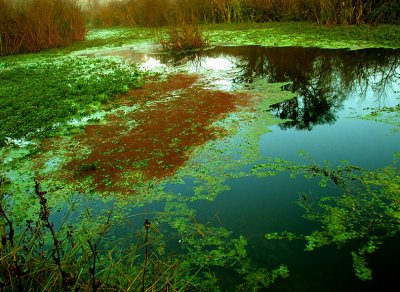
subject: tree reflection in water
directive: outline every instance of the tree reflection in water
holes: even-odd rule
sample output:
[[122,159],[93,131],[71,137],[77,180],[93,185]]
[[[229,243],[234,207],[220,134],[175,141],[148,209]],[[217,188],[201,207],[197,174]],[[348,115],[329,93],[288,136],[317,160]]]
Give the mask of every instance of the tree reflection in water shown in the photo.
[[251,82],[258,77],[266,78],[268,82],[292,82],[290,90],[299,94],[296,98],[274,105],[272,111],[276,117],[292,120],[280,125],[284,129],[295,127],[300,130],[311,130],[315,125],[326,124],[333,124],[336,120],[336,112],[342,108],[344,100],[353,92],[360,92],[360,99],[365,98],[369,88],[371,88],[375,99],[380,100],[384,99],[387,87],[392,85],[392,82],[399,79],[398,67],[400,51],[384,49],[369,49],[353,51],[347,50],[330,50],[314,48],[301,48],[297,47],[276,48],[246,47],[242,48],[233,48],[229,50],[237,50],[241,56],[239,64],[242,74],[235,82]]
[[400,79],[399,70],[399,62],[400,50],[385,49],[339,50],[312,48],[289,47],[275,48],[268,48],[256,46],[245,46],[241,47],[218,47],[189,56],[181,56],[173,61],[177,63],[189,62],[200,68],[204,59],[209,58],[228,58],[238,70],[232,80],[233,84],[251,83],[257,79],[262,78],[269,82],[291,82],[289,90],[299,95],[295,98],[272,106],[272,113],[276,116],[283,119],[290,119],[290,121],[280,125],[282,129],[295,128],[301,130],[310,130],[317,125],[334,123],[337,118],[337,112],[343,107],[343,103],[351,94],[358,93],[360,100],[365,99],[369,91],[377,101],[385,99],[385,92],[395,81]]

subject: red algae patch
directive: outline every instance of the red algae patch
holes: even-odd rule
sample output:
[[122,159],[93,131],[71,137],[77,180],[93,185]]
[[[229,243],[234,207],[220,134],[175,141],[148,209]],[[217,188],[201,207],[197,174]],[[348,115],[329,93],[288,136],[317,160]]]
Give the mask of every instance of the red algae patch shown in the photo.
[[128,105],[139,104],[140,109],[118,116],[111,116],[106,124],[100,125],[90,125],[86,127],[84,132],[76,137],[78,143],[91,151],[84,159],[74,159],[66,165],[67,169],[72,170],[76,177],[73,179],[90,177],[98,191],[111,191],[123,193],[128,193],[139,177],[143,180],[159,179],[173,175],[188,159],[192,149],[220,136],[222,131],[210,125],[236,110],[240,106],[248,105],[249,96],[242,93],[231,93],[219,91],[206,90],[199,84],[196,76],[184,75],[174,75],[168,81],[151,83],[141,89],[132,91],[128,96],[122,97],[119,103]]

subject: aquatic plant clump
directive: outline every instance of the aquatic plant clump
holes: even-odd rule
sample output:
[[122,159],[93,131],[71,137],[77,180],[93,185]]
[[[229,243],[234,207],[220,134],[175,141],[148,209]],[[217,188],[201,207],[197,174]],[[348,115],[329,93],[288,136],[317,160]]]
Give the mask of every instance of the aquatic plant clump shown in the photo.
[[[250,97],[244,93],[237,93],[233,94],[215,90],[204,90],[198,82],[198,76],[180,75],[172,76],[166,81],[146,84],[142,89],[136,90],[114,102],[117,112],[108,116],[106,123],[88,125],[82,133],[74,137],[78,145],[67,157],[69,161],[64,167],[65,172],[61,175],[72,181],[90,179],[93,187],[100,191],[108,192],[112,191],[122,194],[128,194],[135,193],[135,189],[146,180],[163,179],[172,175],[185,164],[193,150],[210,140],[223,135],[223,130],[217,127],[212,127],[213,123],[238,109],[251,103]],[[124,108],[131,108],[131,111],[118,110],[117,103]],[[47,146],[53,149],[58,149],[59,140],[52,146]]]
[[161,38],[160,42],[164,50],[175,52],[187,51],[194,50],[202,49],[208,46],[209,42],[200,29],[199,25],[187,23],[188,24],[183,24],[177,27],[173,26],[168,28],[168,38]]
[[329,182],[341,187],[341,193],[336,196],[322,197],[318,202],[308,196],[302,195],[298,202],[306,211],[305,216],[308,220],[321,222],[321,228],[307,235],[297,235],[290,232],[276,233],[270,233],[265,236],[269,240],[283,240],[304,239],[306,243],[305,251],[311,251],[327,245],[334,244],[340,247],[345,245],[356,244],[357,248],[351,251],[351,255],[356,276],[362,280],[371,280],[374,272],[368,267],[367,260],[368,255],[376,252],[386,240],[399,234],[400,207],[398,203],[400,198],[399,156],[397,152],[393,164],[378,170],[371,171],[347,165],[339,166],[336,170],[332,169],[328,165],[322,166],[315,165],[309,166],[298,166],[294,165],[290,167],[295,175],[301,174],[307,177],[322,177],[321,185],[326,186]]
[[[202,224],[195,220],[193,210],[189,209],[186,204],[172,201],[166,204],[165,211],[150,215],[152,219],[145,218],[144,227],[126,217],[118,206],[97,210],[90,207],[77,210],[75,205],[79,202],[84,203],[83,198],[76,198],[65,204],[61,213],[51,206],[53,193],[42,190],[39,181],[34,181],[34,191],[35,199],[32,203],[36,206],[29,219],[21,219],[13,209],[11,197],[3,196],[0,201],[0,256],[1,286],[6,289],[44,291],[53,289],[66,290],[75,289],[96,290],[111,289],[126,290],[132,288],[146,290],[219,290],[220,281],[213,272],[214,268],[228,268],[236,271],[240,277],[238,287],[255,289],[268,287],[278,278],[286,278],[289,273],[287,267],[283,265],[271,271],[264,268],[254,268],[249,260],[246,249],[248,241],[242,236],[235,238],[226,228]],[[169,225],[173,228],[167,231],[171,237],[178,237],[180,245],[173,250],[169,249],[161,232],[157,227],[161,223]],[[123,237],[113,236],[122,226],[129,229],[130,234]],[[54,216],[64,215],[61,223],[53,221]],[[85,199],[89,205],[97,203],[91,199]],[[78,215],[79,220],[74,219]]]

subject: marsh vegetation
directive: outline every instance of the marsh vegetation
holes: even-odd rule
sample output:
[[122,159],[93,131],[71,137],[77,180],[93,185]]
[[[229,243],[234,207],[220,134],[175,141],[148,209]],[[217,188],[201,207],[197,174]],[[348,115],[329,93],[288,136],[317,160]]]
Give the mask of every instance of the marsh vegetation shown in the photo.
[[228,0],[162,1],[156,0],[86,1],[38,0],[20,1],[0,0],[0,181],[0,290],[37,291],[55,290],[214,291],[251,291],[262,290],[331,291],[384,289],[396,283],[399,234],[399,151],[400,33],[397,1],[280,1]]

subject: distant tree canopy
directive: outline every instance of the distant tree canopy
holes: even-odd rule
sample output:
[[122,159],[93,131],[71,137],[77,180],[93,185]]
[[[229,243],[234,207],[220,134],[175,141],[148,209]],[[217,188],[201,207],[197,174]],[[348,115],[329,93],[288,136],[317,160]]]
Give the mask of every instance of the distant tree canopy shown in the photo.
[[172,23],[178,18],[195,19],[199,22],[206,23],[237,22],[297,21],[306,20],[330,25],[341,24],[384,23],[400,23],[400,1],[396,0],[107,0],[87,0],[89,17],[96,25],[110,26],[117,25],[127,25],[158,26]]

